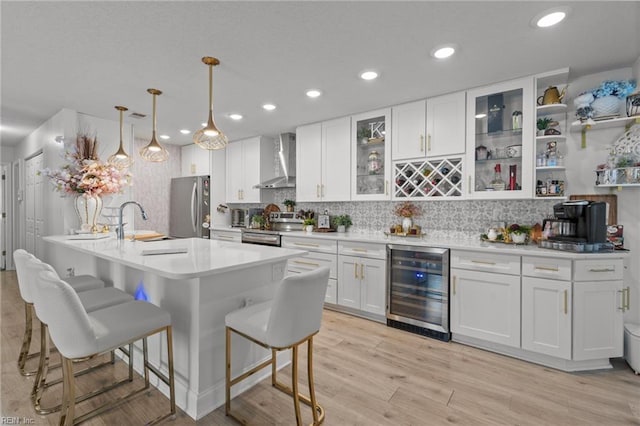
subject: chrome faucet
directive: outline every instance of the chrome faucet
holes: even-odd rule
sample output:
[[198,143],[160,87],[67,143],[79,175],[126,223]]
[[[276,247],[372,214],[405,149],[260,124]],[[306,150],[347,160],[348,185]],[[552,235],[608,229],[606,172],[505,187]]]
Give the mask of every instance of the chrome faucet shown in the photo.
[[123,212],[125,206],[129,204],[134,204],[138,206],[141,212],[142,219],[147,221],[148,217],[142,205],[135,201],[127,201],[122,204],[119,208],[118,222],[118,226],[116,230],[117,240],[123,240],[124,238]]

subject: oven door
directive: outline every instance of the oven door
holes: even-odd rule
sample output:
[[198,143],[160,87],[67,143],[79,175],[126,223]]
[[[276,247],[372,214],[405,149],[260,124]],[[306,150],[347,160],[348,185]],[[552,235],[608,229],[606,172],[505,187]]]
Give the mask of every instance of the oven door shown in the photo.
[[265,245],[279,247],[281,246],[281,235],[277,234],[257,233],[247,232],[242,232],[242,243]]

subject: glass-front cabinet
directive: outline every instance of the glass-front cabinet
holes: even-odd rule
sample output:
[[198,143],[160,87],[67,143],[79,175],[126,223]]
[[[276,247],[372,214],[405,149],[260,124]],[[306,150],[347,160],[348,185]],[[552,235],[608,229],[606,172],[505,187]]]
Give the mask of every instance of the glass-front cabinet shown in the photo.
[[467,129],[467,191],[472,198],[489,198],[493,199],[512,198],[530,198],[533,194],[533,146],[534,142],[533,77],[514,80],[467,91],[467,115],[469,122]]
[[390,108],[357,115],[352,117],[352,142],[351,146],[352,170],[352,200],[390,200],[391,150]]

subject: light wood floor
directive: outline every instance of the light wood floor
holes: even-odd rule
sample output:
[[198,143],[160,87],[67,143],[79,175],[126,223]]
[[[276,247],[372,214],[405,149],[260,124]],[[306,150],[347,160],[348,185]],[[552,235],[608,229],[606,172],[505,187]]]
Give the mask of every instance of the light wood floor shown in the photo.
[[[613,370],[570,374],[454,343],[445,343],[421,337],[365,320],[325,310],[322,329],[315,340],[314,356],[317,398],[327,411],[325,425],[434,425],[449,424],[482,425],[640,425],[640,380],[622,360],[615,360]],[[33,379],[21,377],[17,372],[16,361],[24,328],[23,304],[19,296],[14,272],[1,272],[1,416],[15,416],[37,425],[57,424],[58,415],[36,416],[28,398]],[[290,398],[270,387],[270,382],[264,381],[233,401],[232,407],[256,425],[294,425],[294,416]],[[90,425],[140,425],[167,409],[167,399],[155,390],[86,423]],[[234,425],[221,408],[196,423],[181,411],[175,420],[165,421],[169,425]],[[103,369],[97,374],[77,380],[80,388],[110,381],[114,375],[122,378],[126,373],[123,362],[118,362],[115,366]],[[53,387],[45,402],[54,402],[59,391]],[[303,405],[303,415],[306,422],[311,423],[311,412]],[[290,380],[290,367],[278,376],[283,381]],[[83,413],[92,402],[78,406]],[[306,367],[303,355],[300,373]]]

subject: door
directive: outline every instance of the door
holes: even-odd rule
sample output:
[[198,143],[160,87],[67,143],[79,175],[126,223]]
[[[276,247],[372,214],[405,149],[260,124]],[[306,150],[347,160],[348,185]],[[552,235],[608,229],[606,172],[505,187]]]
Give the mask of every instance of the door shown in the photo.
[[361,288],[360,271],[359,258],[350,256],[338,256],[338,304],[356,309],[361,309]]
[[520,347],[520,276],[454,269],[452,269],[451,306],[451,330],[454,334],[458,334],[515,347]]
[[[321,196],[324,201],[349,201],[351,196],[350,177],[351,158],[349,149],[351,129],[351,121],[350,116],[322,123],[322,169]],[[304,174],[306,169],[300,169]]]
[[201,179],[198,177],[185,177],[181,178],[175,178],[171,180],[170,201],[170,217],[169,232],[171,237],[186,238],[200,236],[200,227],[202,219],[199,215],[199,204],[202,196],[201,192],[200,183]]
[[571,282],[527,277],[522,277],[522,348],[539,353],[565,359],[571,359],[571,321],[572,315]]
[[43,168],[43,153],[39,153],[25,161],[25,218],[26,230],[25,249],[37,257],[43,257],[43,243],[41,239],[44,225],[43,211],[44,195],[43,175],[38,175],[38,171]]
[[426,116],[427,120],[426,125],[426,153],[427,157],[433,157],[465,153],[465,124],[466,96],[465,91],[451,94],[427,99],[426,106]]
[[367,312],[381,315],[385,315],[386,309],[386,299],[385,295],[386,287],[386,279],[385,268],[386,262],[383,260],[359,258],[360,267],[361,293],[361,309]]
[[574,282],[574,317],[573,340],[573,359],[577,361],[584,360],[620,357],[623,353],[623,281],[601,281],[597,282]]
[[233,203],[242,202],[242,198],[243,172],[242,149],[242,141],[229,143],[226,148],[226,199],[228,203]]
[[319,123],[308,125],[296,128],[296,167],[298,171],[296,178],[296,198],[298,202],[320,201],[320,186],[322,179],[321,175],[322,165],[322,125]]
[[8,203],[7,188],[8,190],[6,166],[1,164],[0,169],[1,178],[0,183],[0,249],[1,253],[0,262],[0,270],[5,270],[7,266],[6,257],[8,245],[7,242],[7,209]]
[[426,148],[425,133],[427,108],[424,100],[419,101],[392,107],[392,136],[393,141],[392,152],[392,161],[398,160],[424,158],[426,154]]

